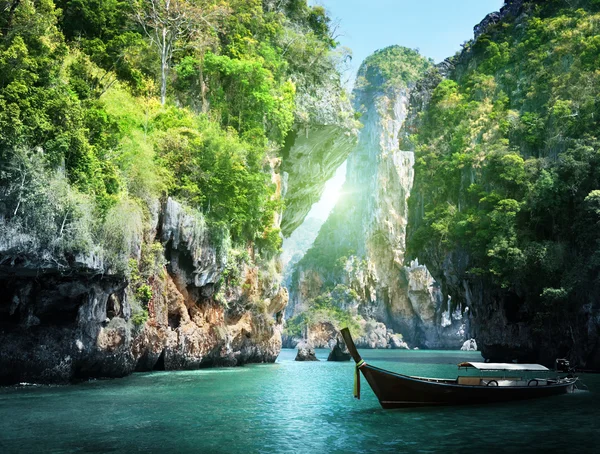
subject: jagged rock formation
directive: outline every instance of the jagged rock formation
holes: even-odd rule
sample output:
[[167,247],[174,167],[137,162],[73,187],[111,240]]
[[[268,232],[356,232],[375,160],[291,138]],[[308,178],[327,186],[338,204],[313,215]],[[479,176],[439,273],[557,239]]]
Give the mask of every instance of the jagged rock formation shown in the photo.
[[313,347],[308,344],[299,345],[295,361],[319,361],[316,355]]
[[328,357],[327,361],[341,362],[346,361],[350,361],[351,357],[350,353],[348,351],[347,347],[344,342],[344,341],[338,338]]
[[475,339],[470,339],[466,341],[465,341],[462,347],[461,346],[461,351],[477,351],[478,348]]
[[65,275],[58,269],[47,269],[36,276],[35,261],[29,261],[26,267],[3,267],[0,277],[0,284],[3,289],[0,301],[0,384],[9,384],[21,382],[65,382],[74,376],[88,377],[95,370],[101,370],[104,376],[123,376],[122,370],[133,369],[133,364],[114,351],[116,344],[125,343],[131,340],[130,331],[124,328],[130,315],[130,308],[126,303],[118,308],[119,318],[112,323],[106,320],[110,297],[123,296],[126,282],[117,276],[102,276],[96,268],[80,268]]
[[383,323],[372,322],[366,324],[364,335],[357,338],[355,343],[358,348],[375,349],[381,348],[404,349],[409,349],[408,344],[403,340],[403,336],[399,334],[395,334],[392,329],[388,329]]
[[[357,146],[348,157],[346,181],[342,197],[321,229],[313,247],[296,266],[290,287],[290,303],[286,312],[288,318],[310,309],[312,301],[324,292],[331,292],[337,285],[346,288],[345,296],[339,295],[341,288],[334,297],[334,304],[346,311],[360,315],[365,320],[377,320],[403,335],[408,344],[432,348],[459,348],[464,340],[463,320],[451,318],[451,324],[442,326],[443,314],[446,310],[445,301],[427,269],[416,262],[406,267],[404,254],[408,213],[407,201],[412,187],[414,158],[413,152],[399,150],[399,135],[408,113],[408,99],[415,82],[430,65],[416,53],[396,46],[379,52],[365,61],[361,67],[354,95],[356,110],[361,111],[363,127],[360,132]],[[366,343],[382,347],[388,346],[384,336],[384,342]],[[409,74],[405,79],[394,79],[398,73]],[[388,65],[400,65],[404,72],[397,68],[390,71]]]
[[499,12],[493,12],[489,14],[478,24],[474,28],[474,38],[475,40],[484,33],[485,33],[490,25],[496,24],[504,20],[509,16],[517,16],[521,11],[526,0],[505,0],[505,3]]
[[35,258],[16,260],[0,269],[0,283],[3,289],[0,300],[0,383],[32,382],[61,383],[91,377],[120,377],[135,371],[187,369],[216,365],[237,365],[249,362],[273,362],[277,357],[281,347],[281,314],[287,302],[287,292],[277,285],[278,277],[259,272],[255,265],[241,264],[239,282],[235,285],[225,285],[222,296],[215,293],[225,267],[234,265],[222,247],[206,230],[197,217],[187,212],[174,200],[168,198],[161,212],[161,220],[155,231],[169,263],[153,280],[152,298],[148,303],[148,321],[134,324],[131,307],[136,300],[123,275],[103,275],[104,269],[100,266],[80,265],[67,268],[38,263]]

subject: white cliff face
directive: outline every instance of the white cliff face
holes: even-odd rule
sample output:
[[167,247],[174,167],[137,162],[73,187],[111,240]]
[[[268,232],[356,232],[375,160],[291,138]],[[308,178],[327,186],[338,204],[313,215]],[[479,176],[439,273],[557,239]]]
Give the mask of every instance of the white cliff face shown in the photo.
[[[357,146],[348,157],[346,182],[342,191],[345,195],[336,207],[328,223],[332,226],[330,236],[322,239],[327,243],[336,243],[340,250],[353,251],[346,259],[346,264],[336,281],[352,289],[359,297],[349,311],[359,313],[367,320],[373,319],[403,336],[408,345],[432,348],[460,348],[464,341],[465,321],[449,315],[447,323],[442,323],[447,308],[439,289],[426,267],[414,262],[405,267],[406,231],[408,220],[408,202],[414,179],[414,152],[400,150],[399,134],[408,115],[410,87],[395,89],[375,90],[371,87],[355,91],[356,107],[361,111],[363,127],[360,132]],[[303,269],[300,262],[296,284],[291,293],[288,314],[296,314],[303,311],[311,297],[318,295],[323,290],[313,288],[320,278],[325,281],[333,281],[323,270]],[[365,345],[380,345],[372,339]]]
[[[217,245],[210,239],[204,219],[200,214],[185,211],[182,205],[168,197],[165,207],[163,216],[161,241],[169,245],[171,266],[176,268],[172,271],[183,276],[186,282],[200,288],[210,284],[215,284],[218,280],[227,263],[226,245]],[[179,266],[179,254],[185,254],[188,259],[192,261],[192,272],[188,273]]]
[[365,103],[366,110],[362,116],[364,127],[361,132],[357,149],[349,158],[347,178],[356,189],[365,188],[357,198],[363,207],[357,220],[362,227],[364,249],[358,251],[358,255],[364,255],[371,275],[369,294],[373,308],[372,312],[376,318],[404,334],[411,344],[430,343],[432,339],[423,334],[423,329],[435,326],[436,310],[436,296],[432,290],[434,281],[424,267],[404,267],[404,258],[408,207],[407,202],[412,187],[414,158],[413,153],[399,150],[399,134],[408,113],[409,88],[364,94],[360,97]]
[[[400,150],[399,135],[408,114],[410,88],[375,93],[371,110],[365,117],[365,129],[369,133],[359,138],[359,144],[371,163],[372,175],[362,175],[357,178],[371,178],[371,186],[366,205],[368,209],[363,212],[362,224],[368,226],[365,230],[365,253],[373,271],[380,317],[387,325],[404,334],[410,345],[419,345],[431,348],[459,348],[464,340],[464,327],[461,320],[450,317],[450,323],[442,327],[442,316],[446,308],[439,289],[427,268],[416,261],[405,267],[406,231],[408,220],[408,202],[414,179],[414,152]],[[350,171],[360,174],[363,170],[349,164]]]

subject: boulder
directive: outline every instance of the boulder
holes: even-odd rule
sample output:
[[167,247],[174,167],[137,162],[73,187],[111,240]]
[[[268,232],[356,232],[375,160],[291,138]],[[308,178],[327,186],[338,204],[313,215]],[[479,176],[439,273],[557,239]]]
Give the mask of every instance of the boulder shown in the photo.
[[478,349],[475,339],[471,339],[464,342],[461,348],[461,351],[477,351]]
[[355,341],[357,347],[360,348],[376,349],[381,348],[388,348],[387,333],[388,331],[384,323],[375,322],[375,323],[367,325],[366,330],[366,334]]
[[401,336],[393,334],[389,336],[389,344],[392,349],[403,349],[408,350],[410,349],[407,343],[403,340]]
[[313,347],[305,343],[299,345],[297,355],[294,361],[320,361],[316,357],[315,351]]
[[327,361],[349,361],[351,358],[350,352],[349,354],[346,344],[338,338],[335,344],[328,357]]
[[355,342],[358,348],[377,349],[391,348],[394,349],[409,349],[408,344],[403,339],[403,335],[394,333],[393,329],[387,328],[384,323],[376,322],[373,323],[367,323],[365,330],[366,332],[364,336],[358,338]]

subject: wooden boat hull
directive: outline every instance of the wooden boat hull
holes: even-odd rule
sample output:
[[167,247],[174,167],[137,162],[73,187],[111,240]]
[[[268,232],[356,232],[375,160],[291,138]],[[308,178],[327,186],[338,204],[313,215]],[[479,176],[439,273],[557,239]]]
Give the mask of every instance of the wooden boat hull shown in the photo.
[[480,404],[511,401],[545,397],[572,392],[574,389],[576,378],[571,379],[563,383],[551,384],[536,386],[478,386],[461,385],[440,381],[434,382],[392,373],[366,364],[359,369],[377,396],[382,407],[387,409],[431,406]]
[[[350,353],[357,365],[357,380],[355,394],[359,399],[360,393],[359,372],[363,375],[377,397],[382,407],[387,409],[431,406],[481,404],[538,398],[573,392],[577,378],[565,378],[541,384],[535,380],[529,383],[531,386],[488,386],[481,384],[459,384],[459,380],[421,378],[399,374],[375,367],[365,363],[360,356],[347,329],[343,329],[342,334]],[[497,385],[499,380],[493,380]]]

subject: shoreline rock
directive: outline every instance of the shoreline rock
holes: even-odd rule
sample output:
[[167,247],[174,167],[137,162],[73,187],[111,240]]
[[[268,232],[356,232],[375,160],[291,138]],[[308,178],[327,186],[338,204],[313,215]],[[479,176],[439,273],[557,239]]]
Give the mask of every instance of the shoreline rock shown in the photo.
[[[172,199],[168,199],[160,211],[149,244],[159,244],[168,264],[148,279],[149,301],[140,303],[124,274],[110,275],[99,268],[100,261],[87,261],[88,268],[77,265],[67,269],[60,261],[52,268],[41,258],[18,262],[0,267],[0,377],[0,385],[10,385],[23,382],[45,384],[65,384],[93,378],[113,378],[126,376],[135,371],[194,369],[213,366],[232,366],[254,363],[275,362],[281,350],[282,314],[288,299],[287,291],[267,280],[272,278],[252,264],[239,264],[239,283],[225,288],[224,301],[215,297],[216,288],[229,258],[215,243],[200,218]],[[1,248],[6,242],[0,241],[0,259],[9,252]]]

